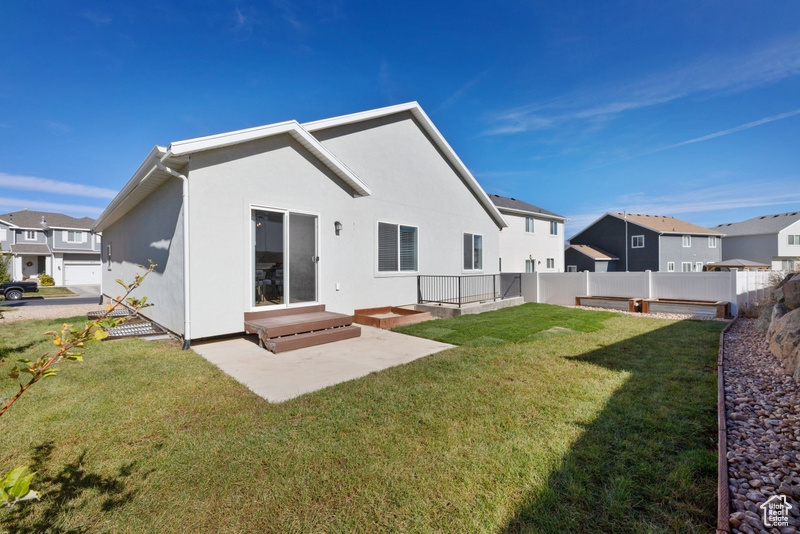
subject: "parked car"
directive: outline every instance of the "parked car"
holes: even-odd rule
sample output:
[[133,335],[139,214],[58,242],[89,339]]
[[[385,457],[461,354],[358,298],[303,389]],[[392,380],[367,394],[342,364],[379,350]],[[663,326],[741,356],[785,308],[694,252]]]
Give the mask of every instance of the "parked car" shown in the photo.
[[31,292],[39,292],[38,282],[34,281],[29,281],[27,282],[7,282],[0,284],[0,290],[6,299],[7,300],[17,300],[21,299],[24,293]]

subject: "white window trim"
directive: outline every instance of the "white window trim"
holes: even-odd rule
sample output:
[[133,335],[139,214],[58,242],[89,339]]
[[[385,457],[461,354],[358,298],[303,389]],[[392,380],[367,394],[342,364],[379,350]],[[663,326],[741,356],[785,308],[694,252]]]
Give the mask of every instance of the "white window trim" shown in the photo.
[[790,246],[800,246],[800,235],[796,234],[788,234],[787,237],[787,245]]
[[695,265],[695,272],[703,272],[703,262],[696,262]]
[[683,235],[682,238],[682,246],[685,248],[691,248],[691,235]]
[[709,236],[708,239],[708,244],[709,248],[717,248],[717,236]]
[[[692,262],[682,262],[682,268],[681,272],[692,272]],[[684,268],[688,265],[688,269]]]
[[667,272],[675,272],[675,262],[667,262]]
[[546,260],[546,264],[548,269],[555,269],[555,259],[553,258],[547,258]]
[[558,236],[558,221],[550,221],[550,231],[549,235],[554,236]]
[[[464,231],[466,232],[462,232],[462,261],[461,259],[462,267],[462,271],[467,272],[482,272],[484,263],[483,251],[484,249],[483,245],[484,243],[483,234],[474,233]],[[464,244],[464,238],[468,235],[472,236],[470,252],[472,267],[468,268],[464,265],[464,256],[467,250],[463,250]],[[474,254],[475,246],[475,238],[476,236],[481,238],[481,255],[480,262],[481,266],[479,268],[475,268],[475,258]]]
[[38,240],[37,236],[37,232],[33,230],[24,230],[23,237],[24,241],[36,241]]
[[[635,235],[631,236],[631,248],[645,248],[645,236],[643,235]],[[637,246],[636,242],[640,237],[641,239],[641,244]]]
[[[378,276],[409,275],[414,274],[419,272],[419,246],[420,234],[418,225],[399,223],[382,220],[376,222],[376,246],[375,244],[376,258],[375,271]],[[380,270],[380,233],[379,229],[381,224],[391,225],[396,227],[397,233],[397,270]],[[411,228],[415,229],[416,239],[416,248],[415,252],[416,266],[415,270],[401,269],[400,244],[400,227]]]
[[525,272],[527,273],[531,273],[536,272],[535,265],[536,260],[532,259],[525,259]]
[[[526,216],[525,219],[525,233],[530,234],[534,234],[535,232],[535,219],[534,217]],[[529,227],[529,221],[530,223],[530,230]]]
[[[64,230],[62,236],[64,243],[76,244],[85,243],[87,238],[85,231],[79,230]],[[69,235],[72,232],[75,239],[70,240]]]

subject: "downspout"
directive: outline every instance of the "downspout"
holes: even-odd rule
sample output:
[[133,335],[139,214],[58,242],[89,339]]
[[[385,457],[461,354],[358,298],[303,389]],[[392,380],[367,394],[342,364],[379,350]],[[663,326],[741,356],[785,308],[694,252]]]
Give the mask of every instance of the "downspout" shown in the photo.
[[188,350],[191,342],[191,310],[190,283],[189,254],[190,250],[189,241],[189,195],[188,178],[184,175],[166,166],[163,162],[172,154],[169,150],[162,158],[155,158],[155,164],[161,170],[181,180],[182,184],[183,224],[183,247],[184,269],[184,333],[183,350]]
[[624,214],[625,226],[625,240],[624,244],[625,248],[625,272],[629,272],[628,257],[628,246],[629,248],[628,239],[628,225],[627,214],[625,210]]

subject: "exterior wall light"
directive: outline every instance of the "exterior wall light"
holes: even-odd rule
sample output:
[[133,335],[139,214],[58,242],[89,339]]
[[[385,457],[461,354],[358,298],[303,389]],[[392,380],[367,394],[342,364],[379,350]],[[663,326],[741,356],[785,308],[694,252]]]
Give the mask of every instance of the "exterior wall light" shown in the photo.
[[342,229],[342,223],[338,221],[335,221],[334,225],[335,231],[335,235],[338,236],[339,236]]

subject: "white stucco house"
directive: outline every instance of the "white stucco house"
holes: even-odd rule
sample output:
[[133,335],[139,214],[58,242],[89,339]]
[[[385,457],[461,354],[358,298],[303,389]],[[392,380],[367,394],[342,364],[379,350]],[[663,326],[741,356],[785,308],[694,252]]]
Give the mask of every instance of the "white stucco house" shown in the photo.
[[564,272],[564,223],[568,218],[517,199],[491,194],[490,198],[506,220],[508,227],[501,230],[500,237],[500,264],[499,269],[503,272]]
[[103,293],[110,298],[120,293],[114,279],[130,280],[150,258],[159,266],[139,290],[155,305],[145,310],[146,317],[189,340],[242,332],[244,312],[325,304],[330,311],[351,314],[354,309],[416,303],[418,274],[457,275],[497,272],[500,234],[507,222],[419,105],[415,102],[307,123],[290,121],[181,141],[154,147],[118,195],[98,218],[94,231],[103,232]]
[[89,217],[77,218],[58,213],[37,211],[25,209],[0,215],[0,252],[12,254],[10,278],[16,281],[38,278],[42,273],[53,277],[55,285],[61,286],[80,285],[98,285],[101,281],[100,258],[101,236],[89,232],[95,221]]
[[774,270],[784,270],[791,271],[800,268],[800,211],[760,216],[740,222],[721,224],[714,229],[725,234],[722,252],[722,260],[739,259],[748,260],[768,265]]

